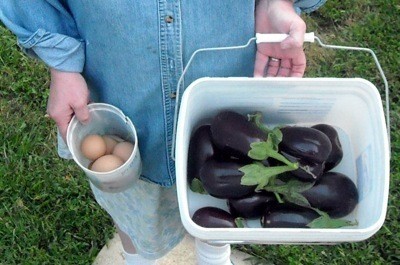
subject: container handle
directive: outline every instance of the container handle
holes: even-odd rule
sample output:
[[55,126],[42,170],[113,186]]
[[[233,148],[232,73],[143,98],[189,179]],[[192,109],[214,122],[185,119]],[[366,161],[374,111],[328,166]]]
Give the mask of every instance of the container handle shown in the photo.
[[256,40],[256,37],[253,37],[249,39],[247,43],[243,45],[233,46],[220,47],[202,48],[197,50],[192,54],[179,79],[177,85],[176,96],[175,109],[173,127],[173,132],[171,148],[171,158],[175,161],[176,132],[177,128],[177,123],[179,110],[180,92],[181,84],[185,75],[193,60],[196,55],[202,52],[212,51],[229,50],[238,49],[242,49],[247,47],[253,42]]
[[[281,42],[289,36],[289,34],[273,33],[267,33],[269,34],[263,33],[256,33],[256,43],[272,43]],[[313,43],[315,39],[314,32],[309,32],[311,33],[305,33],[304,36],[304,42],[309,42]]]
[[390,148],[391,144],[390,127],[391,127],[390,122],[390,111],[389,90],[389,86],[385,75],[377,57],[373,50],[368,48],[360,47],[347,46],[333,45],[324,44],[317,36],[314,36],[314,38],[318,43],[321,47],[325,48],[336,49],[344,50],[361,51],[367,52],[371,54],[378,69],[381,77],[384,83],[385,91],[384,89],[385,97],[385,114],[387,130],[388,143],[389,147],[389,158],[390,156]]
[[[171,157],[175,162],[176,137],[177,123],[179,110],[180,92],[181,85],[184,77],[194,58],[198,53],[210,51],[232,50],[237,49],[243,49],[248,47],[252,42],[261,43],[274,43],[283,41],[289,34],[274,34],[256,33],[256,36],[249,39],[247,43],[243,45],[233,46],[202,48],[195,51],[191,56],[187,64],[184,68],[182,74],[179,79],[177,84],[175,108],[173,127],[173,132],[171,150]],[[347,46],[333,45],[324,44],[318,37],[314,35],[314,31],[309,33],[305,33],[304,37],[304,41],[314,43],[315,39],[319,45],[324,48],[359,51],[369,52],[372,56],[378,69],[385,86],[385,113],[388,138],[389,150],[390,151],[391,138],[390,137],[390,121],[389,98],[389,88],[387,80],[377,57],[373,50],[368,48]],[[390,158],[390,152],[389,155]]]

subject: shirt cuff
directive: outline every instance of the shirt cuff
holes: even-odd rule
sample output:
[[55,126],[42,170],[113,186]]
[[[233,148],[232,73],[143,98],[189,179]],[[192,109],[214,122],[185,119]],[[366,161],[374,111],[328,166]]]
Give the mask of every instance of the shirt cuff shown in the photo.
[[71,159],[73,158],[72,154],[69,149],[67,145],[63,139],[58,129],[57,132],[57,152],[59,156],[60,157],[66,159]]
[[85,45],[83,40],[79,40],[62,34],[48,32],[43,29],[39,29],[26,40],[20,39],[18,40],[19,44],[27,54],[33,57],[41,59],[46,64],[52,68],[62,71],[71,72],[82,72],[84,67],[85,59]]
[[327,0],[297,0],[294,2],[294,6],[296,13],[300,14],[301,12],[310,13],[316,10],[322,6],[323,5],[324,5]]

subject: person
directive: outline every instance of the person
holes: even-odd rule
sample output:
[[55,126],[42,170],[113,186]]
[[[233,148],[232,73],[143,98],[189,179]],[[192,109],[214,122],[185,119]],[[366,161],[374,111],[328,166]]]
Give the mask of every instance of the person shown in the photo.
[[[185,75],[183,88],[200,77],[209,76],[227,77],[232,76],[262,77],[267,76],[302,77],[305,71],[306,59],[303,49],[303,37],[306,30],[305,22],[299,17],[299,12],[310,12],[320,7],[327,0],[249,0],[235,1],[213,0],[175,0],[141,1],[124,0],[112,1],[56,0],[19,1],[15,0],[1,0],[0,5],[0,19],[17,37],[19,44],[27,54],[39,59],[49,66],[51,79],[47,113],[56,123],[59,134],[59,156],[66,158],[72,158],[65,144],[67,127],[74,114],[83,123],[90,122],[90,117],[87,106],[89,102],[105,102],[118,107],[132,120],[137,130],[143,165],[142,175],[135,185],[120,193],[106,193],[90,184],[97,202],[109,213],[120,232],[128,264],[152,264],[179,243],[185,232],[180,221],[176,192],[174,163],[170,156],[177,85],[180,76],[191,55],[200,48],[243,45],[256,33],[285,33],[289,35],[283,42],[272,44],[262,43],[245,49],[220,51],[199,54]],[[198,241],[198,249],[211,251],[213,247],[220,252],[230,253],[230,246],[214,246]],[[229,264],[227,256],[220,264]]]

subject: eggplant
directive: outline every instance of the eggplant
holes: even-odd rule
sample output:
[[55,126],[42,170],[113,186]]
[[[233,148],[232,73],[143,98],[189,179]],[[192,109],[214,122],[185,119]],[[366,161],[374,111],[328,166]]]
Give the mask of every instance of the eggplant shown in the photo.
[[343,151],[342,147],[338,134],[336,130],[333,126],[326,124],[318,124],[311,127],[322,132],[327,135],[331,142],[332,148],[331,152],[328,157],[325,163],[325,167],[324,171],[326,172],[332,169],[338,165],[341,161],[343,157]]
[[227,156],[231,156],[239,158],[248,159],[248,153],[251,149],[250,144],[255,142],[266,141],[268,135],[264,132],[252,122],[248,120],[246,116],[232,111],[222,111],[215,116],[211,123],[211,133],[213,142],[221,152]]
[[321,163],[311,162],[305,160],[291,155],[284,152],[280,152],[284,156],[290,161],[294,163],[298,163],[299,164],[299,168],[289,172],[300,181],[305,181],[309,182],[314,181],[320,177],[324,172],[325,162]]
[[265,211],[266,208],[269,204],[277,202],[275,195],[271,192],[260,191],[262,192],[255,192],[249,196],[237,199],[231,199],[227,200],[228,207],[231,214],[236,217],[251,218],[260,218]]
[[204,207],[197,210],[196,211],[193,216],[192,219],[197,225],[208,228],[236,228],[237,226],[235,222],[235,218],[229,213],[219,208],[213,207]]
[[194,178],[200,179],[199,174],[200,169],[203,164],[211,157],[215,155],[216,151],[215,146],[212,142],[211,137],[211,132],[210,125],[203,125],[197,128],[191,137],[189,145],[188,158],[188,167],[187,169],[188,183],[191,183]]
[[339,218],[347,215],[352,212],[358,203],[359,196],[357,188],[351,179],[347,176],[343,174],[335,172],[326,172],[317,180],[313,187],[301,193],[307,199],[311,206],[327,213],[331,218]]
[[321,163],[325,162],[329,155],[332,149],[332,145],[329,139],[325,134],[318,130],[309,127],[295,126],[281,128],[282,136],[282,140],[278,147],[280,151],[288,154],[303,160],[316,163]]
[[250,194],[254,191],[256,186],[247,186],[241,184],[241,179],[243,176],[245,174],[238,169],[242,167],[246,164],[239,161],[218,159],[214,158],[209,158],[200,169],[200,179],[202,183],[205,190],[212,196],[219,198],[229,199],[232,198],[238,198],[246,196]]
[[294,204],[286,203],[276,203],[268,207],[261,219],[261,223],[262,227],[267,228],[307,228],[307,225],[320,216],[317,212],[309,208],[302,207]]

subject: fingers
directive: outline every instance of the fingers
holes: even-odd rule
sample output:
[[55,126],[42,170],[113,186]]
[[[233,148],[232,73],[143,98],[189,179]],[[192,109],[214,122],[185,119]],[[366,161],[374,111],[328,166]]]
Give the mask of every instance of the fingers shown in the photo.
[[300,52],[299,55],[292,59],[277,59],[272,57],[260,55],[256,61],[254,75],[254,77],[302,77],[304,74],[306,66],[306,58],[304,52]]
[[281,63],[279,70],[277,74],[277,76],[282,77],[289,77],[291,73],[291,60],[287,59],[283,59],[282,58]]
[[[284,71],[280,71],[279,76],[303,77],[306,66],[306,59],[305,54],[302,48],[304,40],[304,35],[306,31],[306,25],[304,21],[299,17],[295,22],[291,24],[289,35],[285,40],[281,42],[281,48],[284,50],[292,50],[289,52],[293,55],[290,62],[283,63],[282,69]],[[292,72],[288,75],[287,71],[283,69],[290,68]]]
[[48,117],[52,119],[56,124],[61,135],[65,142],[66,138],[67,130],[70,119],[71,120],[73,112],[69,110],[68,109],[64,111],[60,109],[53,108],[52,105],[48,105],[47,109],[47,113],[46,117]]
[[265,72],[264,76],[271,77],[277,76],[278,73],[281,65],[281,60],[276,58],[270,57],[269,58],[265,67],[264,74]]
[[88,108],[87,103],[86,104],[82,104],[77,106],[74,106],[73,109],[74,113],[77,118],[81,123],[86,124],[88,123],[90,119],[89,112]]
[[64,142],[68,142],[66,141],[67,137],[67,132],[69,123],[70,122],[65,119],[61,120],[55,120],[56,124],[61,135],[64,141]]
[[272,77],[302,77],[304,73],[305,69],[305,56],[304,58],[304,62],[303,62],[300,57],[298,62],[297,60],[296,64],[290,59],[284,59],[278,60],[274,58],[270,57],[270,59],[265,68],[265,75],[263,76]]
[[90,120],[89,110],[88,109],[87,104],[80,105],[72,106],[68,107],[65,109],[55,109],[51,108],[51,106],[47,108],[48,117],[49,117],[54,120],[64,141],[66,141],[66,137],[69,124],[74,114],[78,120],[84,124],[87,124]]
[[256,53],[254,71],[254,77],[264,77],[264,71],[269,57],[257,51]]
[[304,51],[302,51],[298,53],[296,57],[292,58],[292,62],[291,77],[303,77],[306,67],[306,57]]
[[[264,54],[257,52],[256,54],[254,72],[254,77],[271,77],[276,76],[279,74],[281,66],[281,61],[280,59],[264,55]],[[285,71],[284,70],[283,75],[284,73],[286,77]],[[288,61],[286,60],[282,60],[283,61]]]
[[76,115],[77,119],[83,123],[87,123],[89,120],[89,111],[87,106],[89,101],[89,92],[86,81],[80,73],[59,71],[55,69],[51,69],[51,74],[50,91],[47,109],[49,115],[56,123],[59,129],[61,135],[65,141],[68,126],[73,116]]

